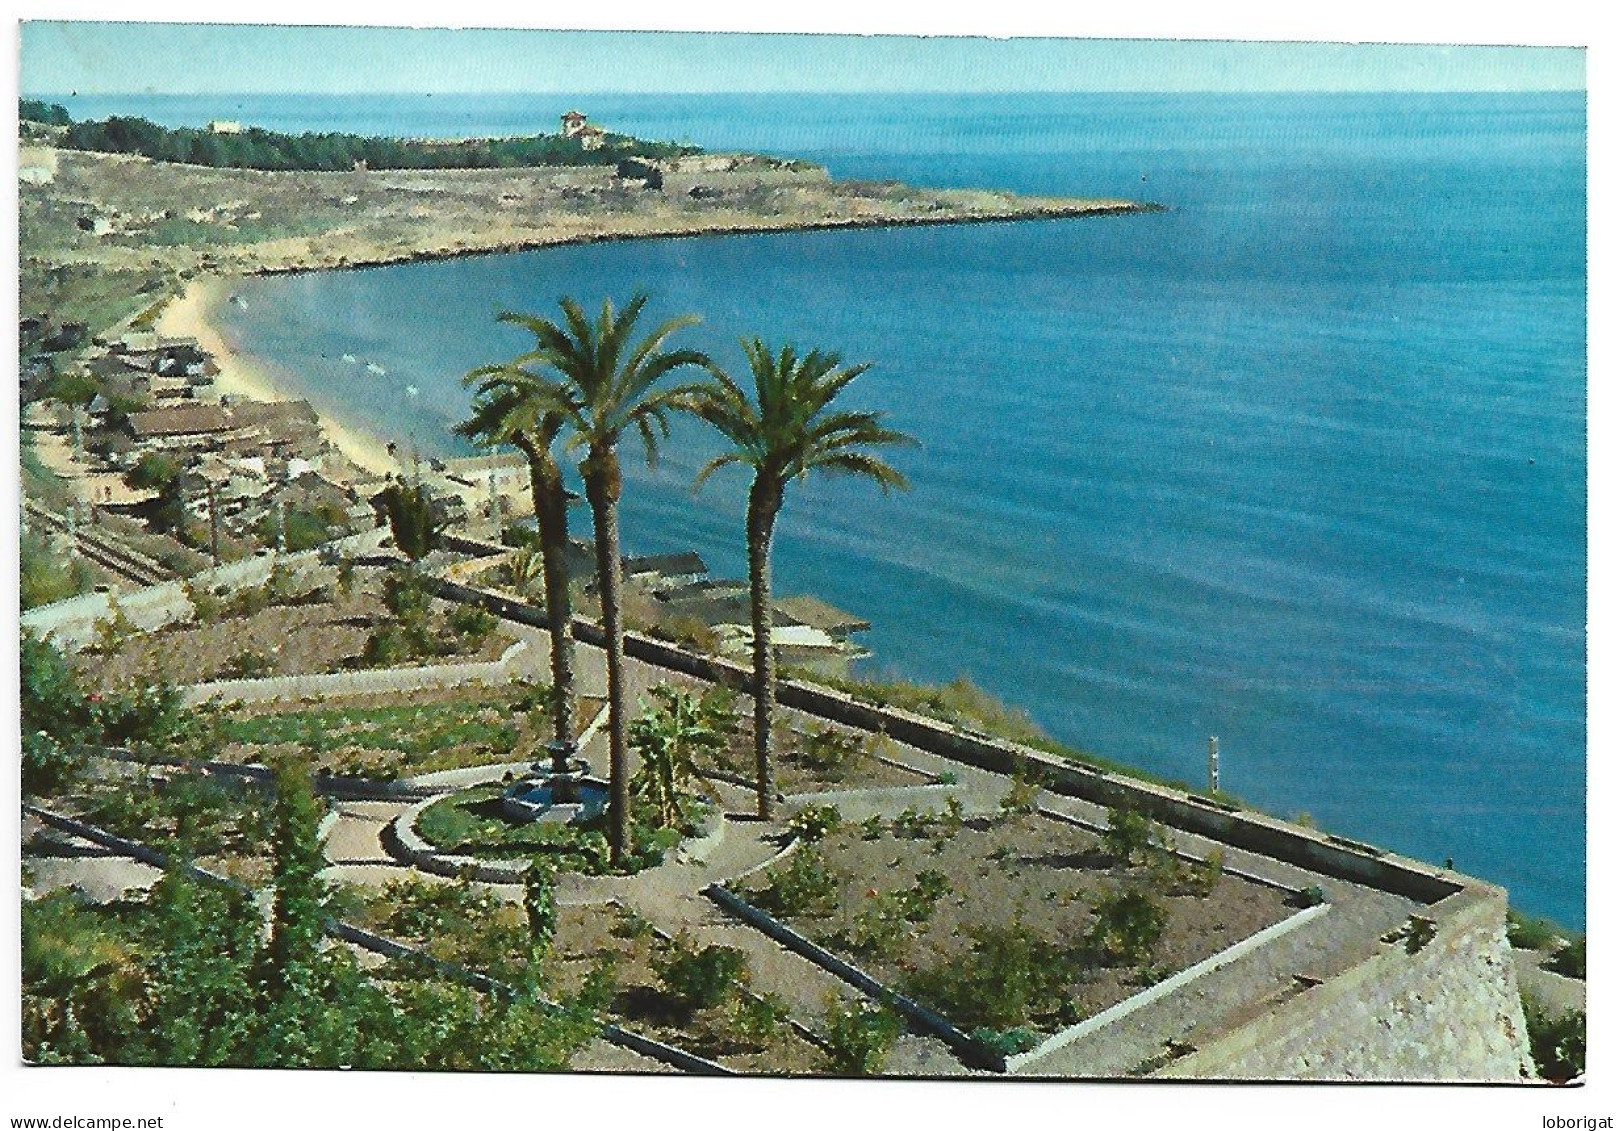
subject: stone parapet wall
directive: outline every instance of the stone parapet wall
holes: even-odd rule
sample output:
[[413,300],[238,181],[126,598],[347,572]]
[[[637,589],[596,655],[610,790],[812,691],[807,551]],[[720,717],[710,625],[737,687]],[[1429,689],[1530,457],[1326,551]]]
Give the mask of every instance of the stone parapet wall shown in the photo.
[[1413,954],[1403,940],[1377,943],[1371,956],[1257,1017],[1205,1039],[1192,1035],[1196,1050],[1157,1073],[1164,1078],[1449,1082],[1525,1082],[1535,1079],[1505,924],[1506,903],[1502,890],[1474,885],[1428,910],[1437,933]]

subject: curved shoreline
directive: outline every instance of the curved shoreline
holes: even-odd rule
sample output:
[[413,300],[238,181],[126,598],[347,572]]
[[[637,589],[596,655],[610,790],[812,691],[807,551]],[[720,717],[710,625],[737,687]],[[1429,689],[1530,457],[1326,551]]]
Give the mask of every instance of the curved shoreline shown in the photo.
[[[227,275],[207,275],[192,280],[185,291],[164,306],[154,323],[156,331],[165,336],[194,338],[214,359],[220,370],[215,382],[223,394],[256,401],[281,401],[293,399],[278,388],[268,360],[240,349],[227,340],[215,317],[231,278]],[[385,443],[372,433],[340,423],[329,414],[318,412],[319,428],[345,457],[366,471],[381,476],[399,472],[401,465],[388,453]]]
[[705,224],[698,226],[656,226],[640,230],[601,229],[581,232],[538,234],[532,237],[498,241],[487,244],[422,248],[397,254],[383,252],[362,259],[346,255],[306,263],[264,264],[246,268],[237,274],[252,276],[271,276],[339,270],[362,270],[416,263],[543,250],[548,248],[652,240],[666,240],[911,227],[942,227],[1073,219],[1168,212],[1172,209],[1159,203],[1118,200],[1104,200],[1075,204],[1014,208],[1005,211],[941,216],[852,216],[751,223],[743,221]]
[[[1168,211],[1164,205],[1118,200],[1104,200],[1082,204],[1029,207],[996,214],[902,217],[840,217],[759,224],[735,223],[695,227],[669,226],[637,231],[598,230],[578,233],[552,234],[476,247],[424,248],[397,255],[386,254],[360,261],[347,257],[305,264],[262,264],[241,271],[201,274],[188,283],[186,290],[163,307],[153,325],[164,336],[192,337],[213,356],[220,369],[217,383],[224,394],[259,401],[295,400],[278,387],[269,359],[245,351],[228,341],[215,318],[231,278],[364,270],[471,257],[510,254],[590,244],[906,227],[944,226],[1084,218]],[[401,463],[388,453],[386,443],[367,428],[338,422],[330,413],[318,410],[319,426],[336,448],[357,466],[380,477],[401,472]]]

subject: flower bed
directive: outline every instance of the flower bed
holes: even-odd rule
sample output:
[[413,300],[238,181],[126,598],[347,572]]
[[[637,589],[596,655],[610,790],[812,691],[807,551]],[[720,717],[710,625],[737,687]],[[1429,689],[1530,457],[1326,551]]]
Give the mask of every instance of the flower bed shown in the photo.
[[[428,806],[417,819],[416,832],[425,841],[447,855],[503,859],[542,857],[550,860],[558,870],[596,875],[609,873],[606,813],[578,823],[565,823],[514,820],[506,814],[500,802],[503,784],[461,790]],[[661,863],[668,852],[685,838],[699,834],[711,809],[695,799],[684,798],[678,824],[660,828],[645,805],[633,805],[630,850],[621,871],[628,874]]]

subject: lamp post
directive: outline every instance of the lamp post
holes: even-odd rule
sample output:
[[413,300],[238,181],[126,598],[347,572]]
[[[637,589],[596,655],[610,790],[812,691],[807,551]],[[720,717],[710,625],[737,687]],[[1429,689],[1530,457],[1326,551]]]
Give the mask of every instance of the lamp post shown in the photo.
[[1219,743],[1218,736],[1209,736],[1208,763],[1208,789],[1210,793],[1216,795],[1219,791]]

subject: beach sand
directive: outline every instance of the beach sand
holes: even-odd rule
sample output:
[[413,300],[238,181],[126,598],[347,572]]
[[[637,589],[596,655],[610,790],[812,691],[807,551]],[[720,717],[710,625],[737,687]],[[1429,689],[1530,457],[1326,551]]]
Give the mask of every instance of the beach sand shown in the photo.
[[[155,329],[163,336],[195,338],[201,347],[213,356],[220,370],[216,382],[223,395],[259,401],[291,400],[277,389],[268,367],[258,359],[233,347],[219,330],[211,316],[227,298],[232,286],[230,278],[208,277],[193,280],[183,295],[166,305],[155,322]],[[346,458],[364,470],[381,476],[401,471],[400,464],[388,453],[384,441],[342,424],[324,414],[319,417],[322,431]]]

